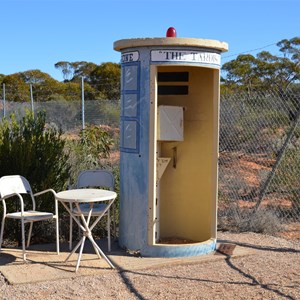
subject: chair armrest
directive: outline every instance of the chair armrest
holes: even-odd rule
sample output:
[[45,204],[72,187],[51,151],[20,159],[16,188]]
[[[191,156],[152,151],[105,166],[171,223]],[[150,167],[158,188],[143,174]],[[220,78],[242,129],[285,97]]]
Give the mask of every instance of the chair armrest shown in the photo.
[[56,198],[56,192],[52,189],[48,189],[44,190],[40,192],[33,194],[34,197],[50,192],[54,195],[55,209],[55,215],[54,215],[57,219],[58,217],[58,202]]
[[56,192],[52,189],[47,189],[45,190],[44,190],[40,192],[33,194],[33,196],[38,196],[45,193],[50,192],[52,192],[54,196],[56,196]]

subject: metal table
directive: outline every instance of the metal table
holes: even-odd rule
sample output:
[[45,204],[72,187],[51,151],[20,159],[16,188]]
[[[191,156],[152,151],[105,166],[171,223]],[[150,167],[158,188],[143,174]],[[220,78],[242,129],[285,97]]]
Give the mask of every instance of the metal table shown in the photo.
[[[69,213],[74,220],[79,226],[82,231],[82,237],[75,247],[73,249],[64,262],[67,262],[73,253],[80,247],[75,271],[76,273],[79,267],[83,249],[86,238],[88,238],[91,242],[95,251],[99,258],[103,257],[110,266],[111,268],[115,268],[111,262],[96,243],[92,235],[92,230],[109,209],[112,204],[117,196],[115,192],[107,190],[99,189],[91,189],[76,189],[63,191],[56,194],[56,199],[62,203],[62,204]],[[106,202],[107,206],[103,211],[102,214],[97,217],[94,222],[90,226],[90,221],[93,208],[95,202]],[[80,208],[80,204],[89,204],[89,212],[87,217],[84,216]],[[79,213],[79,217],[78,219],[67,204],[71,204],[75,205]]]

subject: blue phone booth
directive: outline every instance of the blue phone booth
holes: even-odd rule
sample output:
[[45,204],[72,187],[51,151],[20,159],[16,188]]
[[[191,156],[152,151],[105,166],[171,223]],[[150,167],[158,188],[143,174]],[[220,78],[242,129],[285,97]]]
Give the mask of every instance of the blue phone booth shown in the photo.
[[221,41],[190,38],[177,38],[174,29],[170,27],[165,38],[143,38],[118,40],[114,44],[114,49],[121,52],[121,95],[120,188],[120,218],[119,241],[120,246],[132,250],[138,251],[144,256],[170,257],[206,254],[215,250],[217,230],[218,147],[219,119],[219,97],[221,53],[228,50],[228,45]]

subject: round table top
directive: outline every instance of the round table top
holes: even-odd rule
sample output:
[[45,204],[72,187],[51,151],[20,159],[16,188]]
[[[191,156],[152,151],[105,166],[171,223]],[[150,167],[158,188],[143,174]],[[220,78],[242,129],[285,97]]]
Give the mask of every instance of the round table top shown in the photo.
[[59,200],[65,202],[76,202],[85,203],[103,201],[115,199],[117,195],[116,192],[108,190],[98,189],[91,189],[87,188],[85,189],[74,189],[62,191],[57,193],[56,196],[57,200]]

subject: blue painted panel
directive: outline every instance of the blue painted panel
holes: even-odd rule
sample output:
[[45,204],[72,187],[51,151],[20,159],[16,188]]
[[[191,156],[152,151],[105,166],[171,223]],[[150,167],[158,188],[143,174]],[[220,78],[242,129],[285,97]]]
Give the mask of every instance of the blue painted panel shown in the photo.
[[[121,132],[123,141],[121,143],[120,176],[121,180],[120,185],[120,218],[119,241],[120,246],[134,250],[138,250],[144,248],[147,244],[147,237],[148,231],[147,227],[148,219],[149,169],[149,89],[145,87],[149,86],[149,79],[148,68],[145,68],[142,62],[130,63],[134,66],[139,66],[138,71],[138,86],[136,87],[132,84],[125,84],[123,79],[122,101]],[[125,141],[126,135],[129,131],[126,132],[126,127],[132,121],[136,122],[136,149],[133,149],[134,140]],[[125,86],[132,88],[132,90],[125,90]],[[122,74],[126,74],[122,66]],[[128,64],[124,64],[124,68],[128,66]]]
[[139,113],[138,107],[139,108],[138,102],[139,104],[138,93],[135,94],[123,94],[122,97],[122,108],[121,115],[125,117],[137,117]]
[[122,81],[121,98],[121,130],[120,151],[123,152],[135,153],[139,153],[140,149],[140,107],[139,103],[140,87],[140,64],[141,63],[137,62],[122,64],[122,76],[121,83]]

